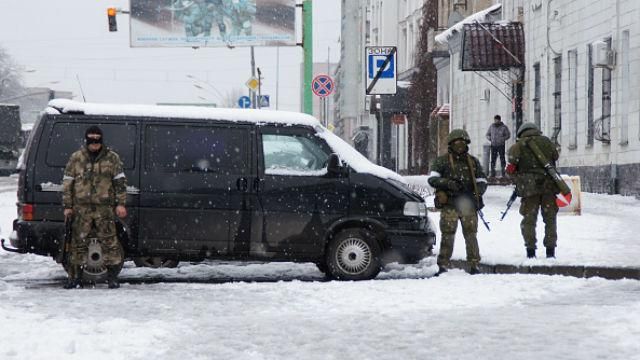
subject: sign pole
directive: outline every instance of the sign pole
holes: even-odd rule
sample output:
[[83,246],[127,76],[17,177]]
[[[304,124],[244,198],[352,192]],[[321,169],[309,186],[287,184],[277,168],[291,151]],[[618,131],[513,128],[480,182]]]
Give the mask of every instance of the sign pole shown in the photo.
[[313,113],[313,108],[311,84],[313,75],[313,41],[312,4],[312,0],[304,0],[303,5],[303,38],[304,60],[304,72],[303,95],[303,112],[312,115]]
[[[256,69],[255,64],[254,46],[250,46],[251,60],[251,68],[252,78],[255,78]],[[252,104],[252,108],[256,108],[257,103],[256,98],[256,94],[255,90],[250,90]]]

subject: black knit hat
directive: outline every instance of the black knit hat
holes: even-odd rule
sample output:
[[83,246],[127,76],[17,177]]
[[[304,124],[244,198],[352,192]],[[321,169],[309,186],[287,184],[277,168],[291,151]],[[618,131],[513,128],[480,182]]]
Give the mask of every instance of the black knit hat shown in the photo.
[[93,125],[86,129],[85,134],[85,138],[90,134],[98,134],[102,136],[103,136],[102,130],[97,126]]

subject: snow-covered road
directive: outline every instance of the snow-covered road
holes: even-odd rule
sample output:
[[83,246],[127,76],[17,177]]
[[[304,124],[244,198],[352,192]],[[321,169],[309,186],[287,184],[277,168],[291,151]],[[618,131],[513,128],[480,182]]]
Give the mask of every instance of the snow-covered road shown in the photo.
[[[375,359],[634,359],[640,352],[640,282],[633,280],[578,279],[559,276],[517,275],[469,275],[456,269],[440,277],[431,277],[436,269],[433,257],[411,266],[391,264],[375,280],[359,282],[326,282],[313,264],[207,262],[200,264],[181,263],[177,269],[144,269],[127,262],[121,276],[126,281],[120,290],[108,290],[104,284],[95,288],[71,291],[60,289],[65,275],[60,266],[47,257],[0,252],[0,359]],[[491,188],[487,196],[486,216],[492,220],[493,231],[479,230],[480,245],[484,261],[541,264],[558,263],[638,266],[640,249],[635,234],[640,232],[638,199],[584,193],[583,217],[560,217],[559,259],[525,260],[519,235],[517,202],[504,223],[496,220],[509,194],[509,188]],[[15,178],[0,179],[0,234],[7,238],[15,212]],[[459,237],[454,258],[464,258],[463,240]],[[141,283],[150,279],[167,282]]]
[[640,282],[632,280],[577,279],[557,276],[495,275],[470,276],[461,271],[455,270],[439,278],[350,282],[299,282],[196,284],[125,284],[120,290],[94,289],[68,291],[60,289],[59,285],[26,287],[22,283],[0,281],[1,318],[0,358],[9,359],[382,359],[633,359],[640,353]]

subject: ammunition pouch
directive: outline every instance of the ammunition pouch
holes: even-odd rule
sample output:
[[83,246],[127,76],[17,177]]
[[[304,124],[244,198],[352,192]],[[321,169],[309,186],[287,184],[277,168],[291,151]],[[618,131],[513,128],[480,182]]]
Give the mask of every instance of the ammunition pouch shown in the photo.
[[446,192],[442,190],[437,190],[435,193],[434,202],[434,206],[438,209],[442,209],[448,202],[448,196]]

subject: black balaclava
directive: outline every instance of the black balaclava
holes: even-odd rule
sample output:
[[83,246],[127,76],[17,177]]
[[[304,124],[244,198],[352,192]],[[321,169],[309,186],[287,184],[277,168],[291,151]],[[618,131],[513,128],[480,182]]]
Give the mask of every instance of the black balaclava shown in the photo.
[[[85,145],[88,146],[88,145],[97,143],[102,144],[103,142],[103,134],[101,129],[97,126],[90,126],[85,132]],[[98,139],[89,138],[88,135],[91,134],[96,134],[100,135],[100,138]]]
[[469,148],[466,142],[462,141],[456,141],[458,140],[451,142],[449,145],[450,150],[456,155],[460,155],[464,154],[468,152]]

